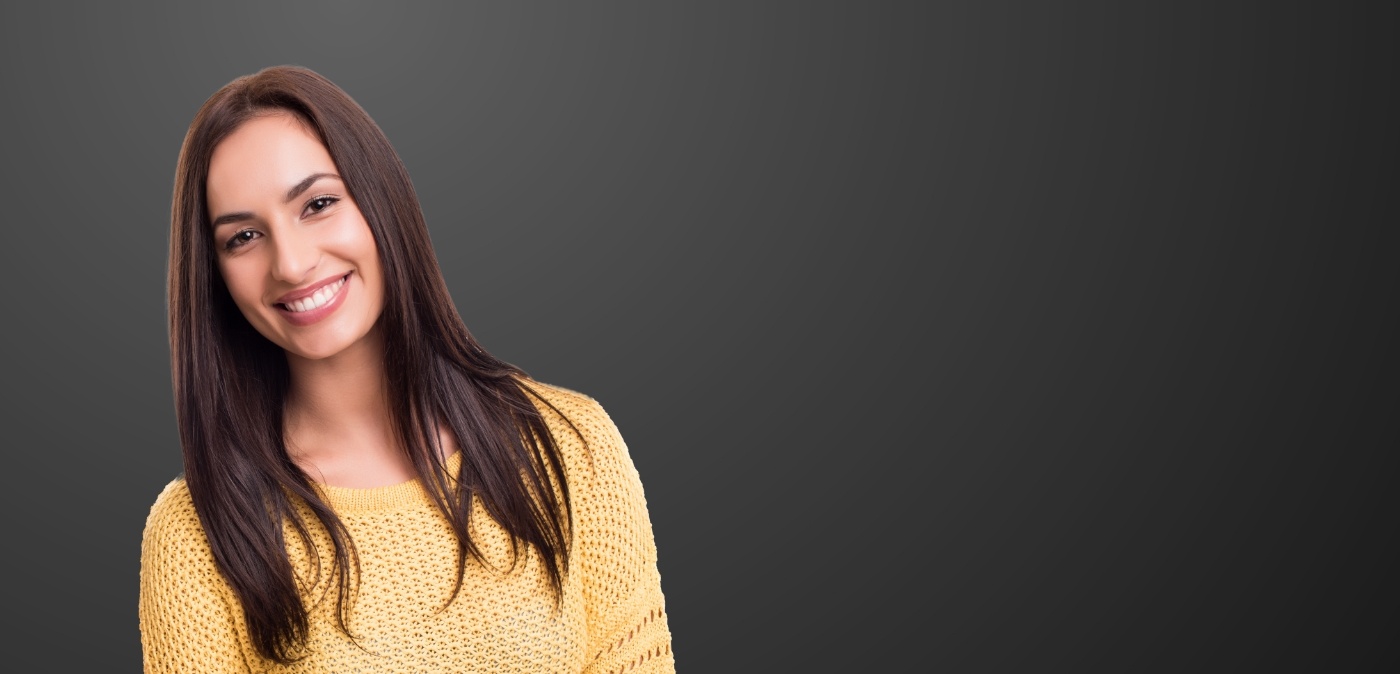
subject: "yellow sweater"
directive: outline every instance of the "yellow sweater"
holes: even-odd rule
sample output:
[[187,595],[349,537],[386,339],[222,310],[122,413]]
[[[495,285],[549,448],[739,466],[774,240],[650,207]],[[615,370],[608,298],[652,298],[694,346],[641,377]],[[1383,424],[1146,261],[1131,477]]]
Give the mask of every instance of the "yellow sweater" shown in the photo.
[[[574,504],[574,537],[559,611],[536,553],[510,571],[509,538],[478,504],[472,518],[473,536],[495,570],[469,560],[460,595],[442,611],[456,576],[455,541],[445,521],[431,505],[419,481],[368,490],[322,486],[328,501],[349,529],[362,566],[348,624],[363,651],[335,628],[335,590],[325,594],[329,573],[301,596],[310,609],[309,656],[288,667],[261,659],[252,646],[237,598],[219,573],[183,479],[173,480],[160,494],[150,512],[143,537],[139,612],[145,672],[405,672],[428,673],[487,672],[675,672],[652,531],[640,479],[613,421],[596,401],[582,394],[531,381],[531,385],[564,413],[587,439],[587,447],[551,410],[542,410],[563,455]],[[312,579],[310,557],[295,536],[289,536],[288,552],[300,579]],[[447,464],[454,472],[461,461],[458,452]],[[327,544],[322,533],[315,545]]]

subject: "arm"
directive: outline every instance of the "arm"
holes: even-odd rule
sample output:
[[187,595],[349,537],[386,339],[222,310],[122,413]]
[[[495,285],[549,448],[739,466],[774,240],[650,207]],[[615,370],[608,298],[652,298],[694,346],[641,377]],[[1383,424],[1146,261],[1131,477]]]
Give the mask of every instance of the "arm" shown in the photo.
[[144,670],[147,674],[184,672],[205,674],[251,671],[244,659],[240,629],[243,620],[235,599],[219,572],[183,481],[177,480],[165,488],[150,511],[142,541],[139,613]]
[[579,570],[584,573],[590,628],[587,674],[624,671],[628,672],[673,674],[675,669],[651,523],[640,478],[617,428],[602,407],[590,399],[587,414],[573,417],[588,440],[591,465],[585,465],[580,476],[581,491],[577,503]]

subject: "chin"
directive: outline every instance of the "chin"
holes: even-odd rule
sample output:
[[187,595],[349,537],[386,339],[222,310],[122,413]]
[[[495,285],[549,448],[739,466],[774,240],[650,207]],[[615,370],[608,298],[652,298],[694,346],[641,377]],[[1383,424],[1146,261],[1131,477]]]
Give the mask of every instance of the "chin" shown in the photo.
[[288,354],[305,360],[322,360],[330,358],[344,352],[345,348],[341,346],[306,347],[294,345],[292,346],[283,348]]
[[315,339],[286,339],[285,336],[280,336],[284,338],[271,340],[289,356],[309,360],[321,360],[335,355],[345,349],[346,345],[337,340]]
[[351,352],[361,352],[372,345],[372,340],[366,341],[374,331],[374,326],[331,324],[326,324],[317,329],[294,330],[289,333],[275,333],[276,339],[268,337],[290,357],[310,361],[320,361]]

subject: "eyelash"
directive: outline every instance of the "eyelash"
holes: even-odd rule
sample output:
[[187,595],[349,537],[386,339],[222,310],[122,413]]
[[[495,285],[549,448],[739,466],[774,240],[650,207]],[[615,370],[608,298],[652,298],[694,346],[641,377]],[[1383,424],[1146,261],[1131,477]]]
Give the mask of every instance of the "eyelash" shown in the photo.
[[303,209],[303,213],[313,204],[317,202],[327,202],[323,207],[318,210],[313,211],[313,213],[319,213],[324,211],[339,201],[338,197],[327,195],[314,197],[308,201]]
[[225,242],[224,247],[225,251],[230,251],[243,246],[253,239],[240,240],[240,237],[245,234],[260,234],[252,229],[244,229],[236,232]]
[[[318,202],[325,202],[321,208],[311,211],[312,215],[321,213],[332,206],[341,199],[338,197],[327,195],[314,197],[307,201],[303,209],[304,214],[312,205]],[[252,240],[251,238],[242,240],[238,238],[245,234],[259,234],[256,230],[250,229],[242,229],[235,233],[225,242],[224,248],[227,252],[243,246]]]

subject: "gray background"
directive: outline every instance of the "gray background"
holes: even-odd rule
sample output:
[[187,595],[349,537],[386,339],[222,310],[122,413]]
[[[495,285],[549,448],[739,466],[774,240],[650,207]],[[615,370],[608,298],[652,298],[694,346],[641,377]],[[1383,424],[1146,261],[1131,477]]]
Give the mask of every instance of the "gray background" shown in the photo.
[[140,671],[136,610],[140,535],[149,504],[181,469],[170,390],[164,292],[169,203],[176,152],[202,100],[234,77],[274,64],[304,64],[337,82],[379,122],[412,173],[454,301],[485,347],[540,379],[596,396],[619,423],[647,489],[680,671],[884,669],[896,661],[948,672],[1068,667],[1106,671],[1250,670],[1273,664],[1372,665],[1397,626],[1377,584],[1392,569],[1396,379],[1379,355],[1395,343],[1395,70],[1388,16],[1271,2],[1267,13],[1218,3],[1003,4],[655,3],[465,4],[328,2],[130,8],[114,2],[0,10],[0,78],[3,83],[4,483],[5,582],[0,583],[6,668],[15,671]]

